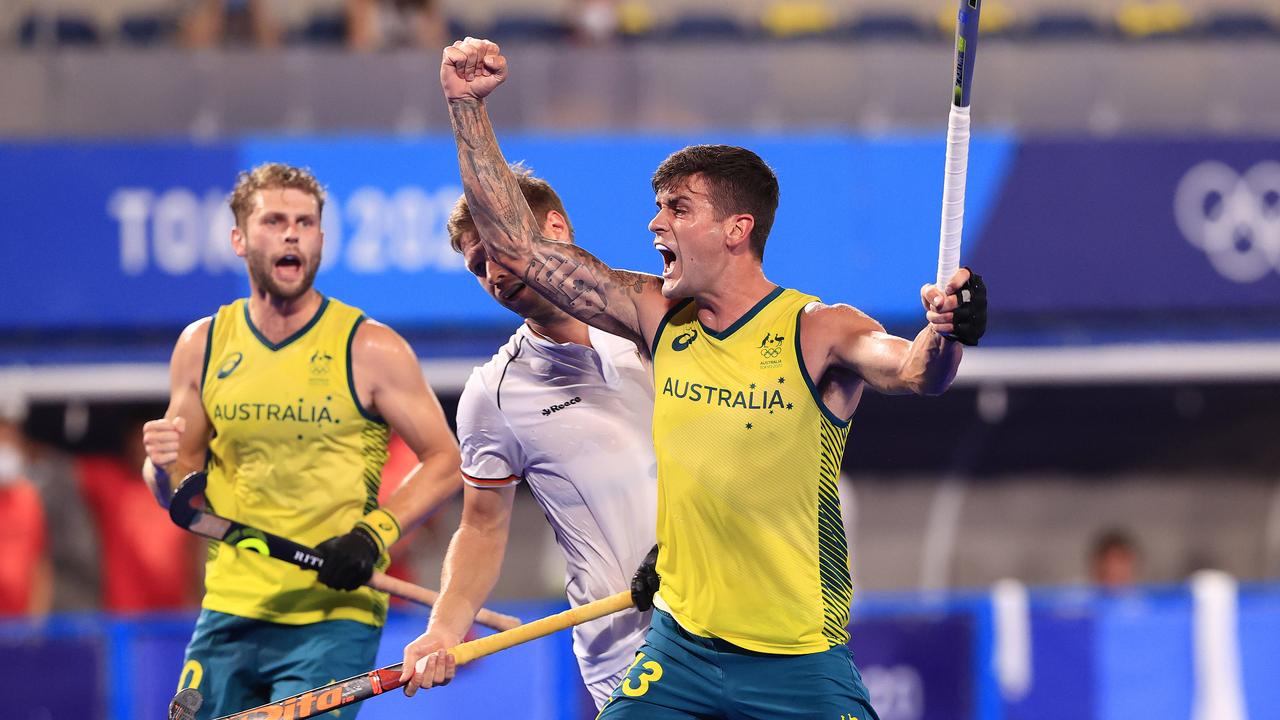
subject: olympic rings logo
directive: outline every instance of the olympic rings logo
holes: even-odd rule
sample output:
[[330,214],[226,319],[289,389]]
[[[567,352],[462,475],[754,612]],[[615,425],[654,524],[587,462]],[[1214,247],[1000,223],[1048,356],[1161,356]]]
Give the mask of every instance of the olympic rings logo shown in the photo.
[[1241,175],[1222,162],[1204,161],[1191,168],[1182,178],[1175,192],[1174,213],[1178,227],[1188,241],[1205,252],[1210,262],[1223,277],[1238,283],[1252,283],[1265,277],[1274,269],[1280,273],[1280,161],[1262,161]]

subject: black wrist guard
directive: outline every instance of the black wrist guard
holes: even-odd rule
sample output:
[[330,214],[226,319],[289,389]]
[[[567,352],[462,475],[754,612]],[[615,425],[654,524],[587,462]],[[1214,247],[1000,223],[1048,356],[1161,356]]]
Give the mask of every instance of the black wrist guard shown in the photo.
[[634,574],[631,583],[631,594],[633,602],[636,608],[642,611],[646,611],[653,607],[653,597],[660,585],[660,577],[656,571],[656,562],[658,554],[658,547],[656,543],[646,556]]
[[971,270],[969,280],[957,290],[959,305],[953,313],[953,327],[952,336],[964,345],[976,346],[985,332],[987,324],[987,290],[981,276]]
[[346,534],[329,539],[317,546],[316,551],[323,557],[324,561],[318,573],[318,578],[321,583],[338,590],[349,591],[357,588],[369,581],[381,554],[380,546],[375,538],[364,528],[358,526]]

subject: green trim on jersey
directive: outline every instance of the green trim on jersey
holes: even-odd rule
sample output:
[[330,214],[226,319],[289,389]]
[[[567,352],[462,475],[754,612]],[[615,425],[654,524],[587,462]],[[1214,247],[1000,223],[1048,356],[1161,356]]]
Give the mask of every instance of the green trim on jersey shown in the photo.
[[794,340],[796,356],[799,360],[800,371],[817,407],[821,410],[826,419],[838,427],[847,429],[850,423],[850,419],[842,419],[835,415],[825,404],[814,381],[810,376],[803,358],[801,342],[801,322],[804,312],[804,307],[797,312],[794,333]]
[[650,348],[651,352],[651,358],[655,356],[657,351],[657,344],[662,335],[665,328],[673,316],[677,314],[693,301],[693,298],[687,298],[678,302],[665,314],[656,330],[653,340],[653,344]]
[[272,351],[277,351],[288,346],[306,334],[310,329],[316,325],[324,314],[329,305],[329,299],[322,295],[321,304],[310,320],[300,329],[292,335],[277,344],[270,342],[259,330],[254,324],[250,316],[248,300],[244,304],[244,320],[248,328],[257,339],[267,348]]
[[364,462],[362,477],[366,491],[366,497],[362,513],[366,514],[377,508],[380,489],[382,469],[389,457],[388,446],[390,431],[387,425],[381,422],[367,425],[361,432]]
[[214,327],[216,320],[216,316],[210,316],[210,321],[206,336],[206,347],[204,351],[202,365],[199,388],[203,391],[206,375],[207,377],[209,363],[213,346],[214,331]]
[[852,595],[852,586],[850,578],[847,541],[843,525],[838,488],[841,460],[849,431],[849,424],[839,427],[824,421],[821,428],[821,451],[818,493],[818,525],[819,569],[822,590],[824,621],[823,633],[832,647],[849,643],[847,626]]
[[372,422],[385,423],[384,419],[377,414],[364,407],[359,398],[356,387],[354,376],[352,352],[354,340],[359,327],[368,319],[363,315],[356,320],[351,329],[346,343],[347,375],[349,390],[357,408],[362,416]]
[[784,291],[782,287],[775,287],[775,289],[766,295],[741,317],[724,330],[719,332],[712,331],[699,321],[699,326],[710,336],[718,340],[726,340],[739,329],[750,321]]

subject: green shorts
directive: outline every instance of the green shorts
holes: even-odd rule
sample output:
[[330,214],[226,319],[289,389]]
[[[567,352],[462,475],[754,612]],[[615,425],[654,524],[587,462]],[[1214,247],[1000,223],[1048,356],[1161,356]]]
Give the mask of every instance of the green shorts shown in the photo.
[[598,720],[713,718],[753,720],[879,720],[870,704],[868,692],[846,646],[840,646],[821,652],[798,655],[782,655],[753,652],[719,639],[696,636],[682,629],[670,615],[655,608],[651,627],[632,667],[600,714]]
[[[245,710],[373,669],[382,628],[348,620],[336,620],[303,625],[286,625],[245,618],[209,610],[202,610],[187,648],[178,689],[193,687],[201,693],[204,701],[196,720],[206,720]],[[327,713],[328,717],[349,720],[357,715],[359,703]]]

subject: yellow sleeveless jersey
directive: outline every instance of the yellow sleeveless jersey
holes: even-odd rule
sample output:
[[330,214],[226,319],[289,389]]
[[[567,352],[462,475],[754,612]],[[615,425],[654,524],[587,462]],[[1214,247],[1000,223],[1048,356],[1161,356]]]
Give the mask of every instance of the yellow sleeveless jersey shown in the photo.
[[659,481],[658,520],[660,590],[657,602],[691,633],[719,638],[754,651],[778,654],[808,654],[846,643],[851,589],[846,542],[836,486],[849,425],[823,407],[799,355],[799,319],[804,306],[818,298],[778,287],[732,326],[715,334],[697,320],[695,303],[689,300],[675,307],[659,327],[653,349],[656,396],[653,429]]
[[[364,514],[376,507],[381,469],[387,457],[388,425],[359,405],[351,372],[351,341],[364,317],[360,310],[326,297],[312,320],[290,338],[273,345],[250,321],[246,299],[221,307],[210,326],[203,374],[202,401],[214,433],[207,462],[208,480],[206,496],[214,513],[310,546],[351,530]],[[204,609],[289,625],[343,619],[379,626],[386,620],[387,596],[365,587],[343,593],[318,583],[316,574],[242,548],[210,542]]]

